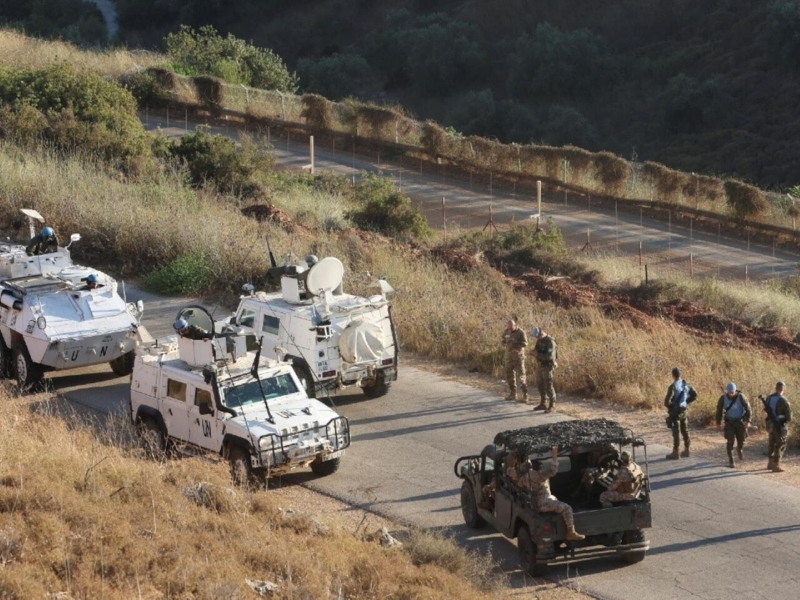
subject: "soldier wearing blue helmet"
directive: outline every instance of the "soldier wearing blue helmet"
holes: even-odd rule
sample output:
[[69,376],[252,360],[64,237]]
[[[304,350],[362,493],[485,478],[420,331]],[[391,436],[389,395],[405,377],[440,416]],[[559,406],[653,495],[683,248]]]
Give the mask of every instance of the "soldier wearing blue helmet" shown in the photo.
[[58,251],[58,240],[54,230],[48,226],[44,226],[37,235],[32,238],[26,248],[27,255],[34,256]]
[[183,318],[179,318],[174,322],[173,327],[178,334],[182,337],[195,340],[209,339],[209,332],[193,324],[189,324],[187,320]]
[[103,286],[99,281],[99,277],[93,273],[86,278],[86,285],[81,289],[85,290],[89,290],[96,289]]

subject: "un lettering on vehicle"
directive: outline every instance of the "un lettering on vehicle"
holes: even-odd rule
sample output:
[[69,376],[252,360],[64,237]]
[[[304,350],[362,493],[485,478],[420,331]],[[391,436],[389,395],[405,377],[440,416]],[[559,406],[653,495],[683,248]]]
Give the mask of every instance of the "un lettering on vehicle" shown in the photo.
[[212,436],[211,425],[210,421],[206,420],[202,420],[202,430],[203,436],[207,438],[211,438]]

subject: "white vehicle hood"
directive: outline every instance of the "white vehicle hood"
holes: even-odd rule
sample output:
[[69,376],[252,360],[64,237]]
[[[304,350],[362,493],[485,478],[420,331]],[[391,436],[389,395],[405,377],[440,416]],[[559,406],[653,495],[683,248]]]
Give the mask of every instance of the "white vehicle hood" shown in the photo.
[[52,294],[44,294],[29,298],[34,314],[38,313],[38,307],[41,306],[41,312],[46,318],[46,335],[52,340],[56,340],[78,336],[84,337],[88,334],[105,334],[128,330],[136,323],[126,309],[124,301],[112,291],[104,293],[59,292]]
[[[275,420],[274,425],[268,421],[269,414],[262,404],[255,404],[247,407],[245,414],[229,419],[248,429],[255,440],[268,434],[291,435],[314,429],[318,426],[324,428],[330,420],[340,416],[333,410],[317,400],[304,397],[300,394],[288,397],[284,400],[273,400],[269,402],[269,408]],[[320,432],[323,436],[325,431]]]

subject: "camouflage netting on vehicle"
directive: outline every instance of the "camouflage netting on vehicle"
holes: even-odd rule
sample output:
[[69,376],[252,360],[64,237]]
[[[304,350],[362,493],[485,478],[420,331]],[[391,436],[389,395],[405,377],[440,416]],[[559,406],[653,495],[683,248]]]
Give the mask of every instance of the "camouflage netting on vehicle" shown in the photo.
[[575,420],[546,424],[501,432],[495,436],[494,443],[510,449],[523,449],[530,453],[547,453],[553,445],[562,449],[574,446],[591,446],[603,443],[618,443],[625,444],[632,443],[633,439],[630,432],[622,428],[618,423],[604,418],[599,419]]

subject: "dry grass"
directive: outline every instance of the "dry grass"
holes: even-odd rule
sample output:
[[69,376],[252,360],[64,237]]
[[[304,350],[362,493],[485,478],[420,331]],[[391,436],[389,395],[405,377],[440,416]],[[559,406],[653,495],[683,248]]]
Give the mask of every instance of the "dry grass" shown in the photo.
[[[795,294],[780,290],[774,281],[744,283],[710,278],[693,278],[675,273],[667,273],[659,278],[660,283],[666,283],[664,299],[668,300],[680,298],[694,302],[723,316],[740,321],[750,326],[767,327],[782,327],[794,332],[800,332],[800,298]],[[638,286],[643,278],[641,268],[630,259],[612,254],[595,254],[588,257],[581,257],[579,261],[589,269],[597,270],[603,274],[603,280],[611,285]]]
[[[8,222],[22,206],[32,206],[44,214],[60,233],[78,231],[85,237],[75,249],[76,260],[101,259],[129,276],[198,252],[206,256],[216,288],[238,290],[243,282],[258,278],[267,269],[266,234],[278,256],[292,249],[299,257],[308,253],[339,256],[346,265],[346,290],[374,293],[367,285],[378,275],[386,275],[398,292],[393,300],[400,339],[405,348],[446,360],[474,365],[500,376],[502,372],[502,352],[499,343],[504,318],[516,313],[525,328],[542,324],[562,345],[556,381],[560,390],[632,405],[659,407],[672,365],[684,365],[687,378],[703,393],[695,414],[707,420],[721,385],[733,379],[750,395],[771,389],[777,379],[790,379],[800,374],[796,364],[754,351],[718,347],[702,341],[670,323],[654,320],[646,331],[591,308],[568,310],[518,294],[494,269],[484,266],[465,273],[455,272],[428,257],[426,251],[353,230],[297,229],[292,233],[242,217],[235,199],[183,187],[177,177],[166,176],[159,183],[124,183],[80,161],[28,155],[0,145],[0,218]],[[289,214],[304,215],[308,222],[322,223],[335,210],[321,193],[284,190],[271,199]]]
[[[476,573],[483,567],[448,541],[420,559],[413,549],[389,550],[355,536],[352,531],[321,523],[313,514],[315,506],[305,506],[300,513],[283,513],[269,492],[249,492],[231,487],[227,467],[194,459],[146,460],[132,438],[129,425],[124,420],[88,420],[71,412],[63,401],[40,398],[12,399],[0,388],[0,397],[10,416],[0,422],[0,547],[0,595],[5,598],[45,598],[56,592],[67,592],[71,598],[253,598],[245,580],[269,580],[279,585],[278,598],[485,598],[487,594],[463,582],[466,573]],[[191,491],[204,489],[204,501],[198,502]]]
[[139,50],[116,49],[101,51],[85,50],[65,42],[43,40],[26,36],[15,31],[0,29],[0,63],[10,64],[23,68],[40,68],[48,65],[55,61],[61,61],[71,63],[80,71],[116,77],[130,70],[137,70],[163,63],[167,58],[163,55]]

